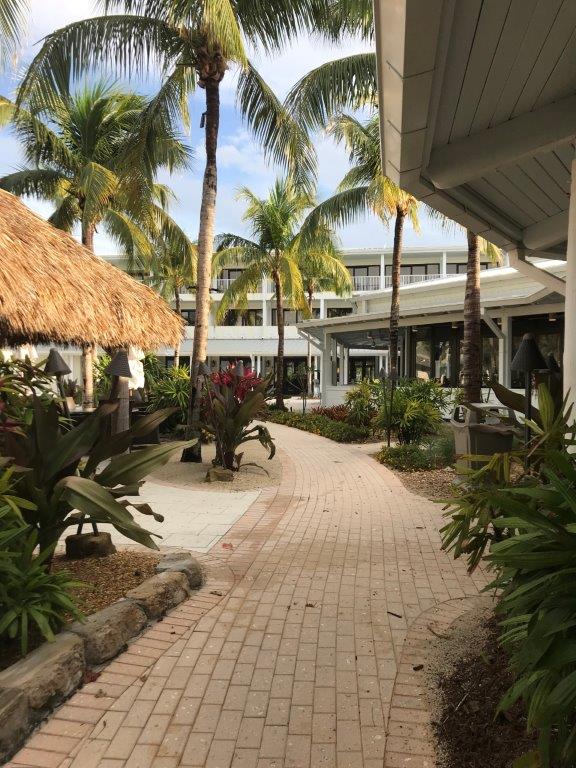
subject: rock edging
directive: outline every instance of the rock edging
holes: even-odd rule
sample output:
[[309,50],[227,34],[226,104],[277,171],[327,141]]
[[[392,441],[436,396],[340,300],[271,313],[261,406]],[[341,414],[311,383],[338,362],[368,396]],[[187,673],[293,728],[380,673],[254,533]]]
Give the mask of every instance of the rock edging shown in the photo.
[[142,632],[145,627],[188,598],[192,591],[199,589],[204,579],[203,567],[188,552],[165,554],[156,567],[157,573],[132,590],[123,598],[90,616],[83,622],[75,622],[57,636],[54,642],[44,644],[24,658],[0,673],[0,763],[8,759],[22,744],[29,733],[52,709],[70,696],[81,684],[87,670],[110,660],[123,650],[129,642]]

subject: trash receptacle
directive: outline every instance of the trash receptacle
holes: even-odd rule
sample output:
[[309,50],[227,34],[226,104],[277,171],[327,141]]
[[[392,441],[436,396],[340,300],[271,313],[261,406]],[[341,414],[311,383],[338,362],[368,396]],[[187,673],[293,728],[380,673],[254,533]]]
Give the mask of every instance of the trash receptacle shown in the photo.
[[[473,407],[462,405],[456,406],[450,423],[454,434],[456,458],[466,455],[476,456],[480,455],[484,456],[511,451],[517,423],[513,411],[501,406],[488,406],[483,404]],[[484,462],[467,462],[474,469],[480,468]],[[506,420],[510,423],[503,423],[502,419]]]

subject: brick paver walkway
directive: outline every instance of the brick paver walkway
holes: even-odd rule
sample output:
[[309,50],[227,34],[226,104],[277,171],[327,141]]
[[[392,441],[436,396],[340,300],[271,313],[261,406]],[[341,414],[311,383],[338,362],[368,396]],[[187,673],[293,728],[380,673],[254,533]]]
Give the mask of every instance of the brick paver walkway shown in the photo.
[[416,727],[406,739],[387,723],[392,695],[406,708],[406,722],[420,723],[418,698],[398,689],[397,670],[407,632],[415,619],[438,603],[474,596],[484,584],[484,575],[466,576],[465,567],[440,551],[438,529],[441,515],[437,506],[406,491],[395,477],[366,454],[365,447],[342,446],[309,434],[282,427],[274,427],[284,468],[280,487],[267,490],[207,557],[209,580],[204,589],[139,638],[94,681],[77,693],[36,732],[10,765],[55,768],[174,768],[185,765],[212,768],[372,768],[431,765]]

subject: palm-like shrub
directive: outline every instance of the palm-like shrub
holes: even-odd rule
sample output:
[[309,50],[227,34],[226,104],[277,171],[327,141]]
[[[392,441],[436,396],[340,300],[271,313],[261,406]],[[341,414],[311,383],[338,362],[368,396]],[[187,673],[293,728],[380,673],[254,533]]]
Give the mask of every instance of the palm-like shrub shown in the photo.
[[173,367],[160,372],[150,381],[148,397],[149,405],[148,410],[153,413],[158,410],[168,408],[174,409],[172,416],[164,422],[164,428],[168,431],[183,427],[186,423],[189,392],[189,369],[182,367]]

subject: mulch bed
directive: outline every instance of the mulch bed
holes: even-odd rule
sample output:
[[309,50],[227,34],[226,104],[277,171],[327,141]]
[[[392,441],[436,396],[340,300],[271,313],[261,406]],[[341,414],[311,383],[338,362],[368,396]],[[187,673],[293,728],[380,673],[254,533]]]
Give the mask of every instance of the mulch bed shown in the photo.
[[509,768],[515,759],[536,748],[536,738],[526,733],[526,718],[522,704],[517,704],[510,710],[495,717],[499,702],[512,682],[506,654],[497,642],[499,630],[493,614],[484,625],[479,627],[477,617],[459,620],[464,621],[439,648],[440,663],[434,675],[436,709],[433,727],[438,746],[438,768]]
[[435,469],[433,470],[411,471],[401,471],[393,470],[408,490],[416,494],[432,500],[442,500],[450,498],[453,495],[451,485],[454,480],[456,475],[454,471],[450,469]]
[[[159,554],[138,551],[124,550],[105,557],[93,557],[77,560],[68,560],[63,554],[54,556],[52,570],[67,570],[75,580],[81,581],[85,585],[74,590],[73,595],[79,608],[84,615],[89,615],[109,605],[124,596],[127,592],[155,574],[155,567],[160,558]],[[0,670],[6,668],[21,658],[19,645],[2,637],[0,641]],[[34,632],[30,636],[29,650],[33,650],[44,642],[40,633]]]

